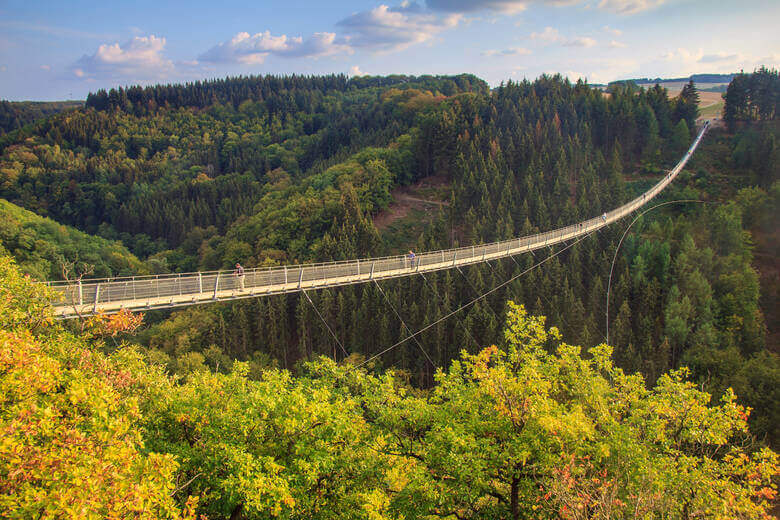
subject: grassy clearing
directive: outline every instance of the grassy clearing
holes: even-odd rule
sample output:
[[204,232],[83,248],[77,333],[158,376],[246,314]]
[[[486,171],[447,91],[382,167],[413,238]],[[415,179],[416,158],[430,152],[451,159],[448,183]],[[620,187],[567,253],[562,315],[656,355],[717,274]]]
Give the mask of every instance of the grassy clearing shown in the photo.
[[704,119],[716,117],[722,117],[722,111],[724,107],[724,101],[720,101],[715,103],[708,105],[700,109],[700,115],[699,117]]
[[428,225],[432,222],[436,215],[436,211],[416,209],[411,208],[405,216],[389,224],[381,233],[382,240],[384,248],[383,253],[388,255],[404,253],[410,249],[416,249],[418,239]]

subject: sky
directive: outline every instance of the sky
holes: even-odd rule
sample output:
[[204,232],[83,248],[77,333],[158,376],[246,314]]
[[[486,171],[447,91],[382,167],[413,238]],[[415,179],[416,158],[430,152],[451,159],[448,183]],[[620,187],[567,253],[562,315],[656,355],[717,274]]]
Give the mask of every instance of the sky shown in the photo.
[[780,68],[780,0],[473,0],[361,1],[353,0],[151,1],[147,0],[115,1],[60,0],[55,2],[0,0],[0,98],[12,100],[48,100],[83,99],[96,89],[127,85],[183,82],[201,79],[254,74],[449,74],[472,73],[495,85],[508,80],[533,79],[544,73],[560,73],[574,80],[583,78],[594,84],[637,77],[683,77],[696,73],[723,73],[752,70],[761,65]]

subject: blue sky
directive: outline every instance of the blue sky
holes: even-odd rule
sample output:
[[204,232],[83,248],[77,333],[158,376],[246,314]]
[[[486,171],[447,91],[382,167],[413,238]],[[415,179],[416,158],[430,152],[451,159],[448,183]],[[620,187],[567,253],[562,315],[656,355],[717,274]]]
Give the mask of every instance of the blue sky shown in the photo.
[[694,73],[751,70],[759,65],[780,66],[779,1],[659,0],[525,0],[311,1],[129,1],[96,2],[83,0],[48,2],[1,0],[0,5],[0,98],[15,100],[83,99],[89,91],[118,85],[178,82],[240,74],[332,73],[361,74],[434,74],[473,73],[495,85],[507,79],[535,78],[543,73],[559,72],[575,80],[581,76],[594,84],[632,77],[678,77]]

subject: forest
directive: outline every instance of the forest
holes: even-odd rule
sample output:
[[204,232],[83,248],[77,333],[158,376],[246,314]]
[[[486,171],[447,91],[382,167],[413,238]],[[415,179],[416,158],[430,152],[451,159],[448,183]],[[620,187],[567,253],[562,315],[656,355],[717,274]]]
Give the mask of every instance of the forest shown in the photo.
[[[608,93],[552,75],[491,88],[474,76],[307,77],[240,77],[178,85],[121,88],[91,93],[84,107],[50,115],[0,135],[0,255],[9,303],[3,304],[2,423],[10,441],[0,450],[0,509],[67,515],[68,507],[96,507],[96,516],[194,517],[225,518],[327,518],[353,514],[357,518],[571,518],[700,517],[768,518],[777,497],[780,383],[777,337],[778,169],[777,70],[735,75],[725,95],[724,126],[710,130],[686,170],[657,202],[685,201],[647,212],[616,249],[627,224],[607,228],[531,270],[553,250],[426,276],[318,291],[308,300],[292,295],[59,323],[50,320],[44,288],[27,280],[174,272],[276,265],[432,250],[529,235],[598,215],[643,192],[686,152],[698,124],[698,96],[693,80],[674,98],[660,85],[646,90],[629,83],[609,85]],[[435,211],[411,213],[389,227],[375,224],[394,209],[398,192],[434,182]],[[47,470],[67,466],[63,475],[83,474],[88,486],[55,496]],[[516,280],[409,342],[406,337],[525,270]],[[12,470],[28,451],[30,481]],[[23,378],[29,367],[44,375],[34,383]],[[88,445],[77,457],[69,443]]]
[[31,124],[50,115],[63,111],[72,110],[83,107],[85,103],[78,101],[46,102],[11,102],[0,99],[0,137],[9,132],[22,128],[26,125]]

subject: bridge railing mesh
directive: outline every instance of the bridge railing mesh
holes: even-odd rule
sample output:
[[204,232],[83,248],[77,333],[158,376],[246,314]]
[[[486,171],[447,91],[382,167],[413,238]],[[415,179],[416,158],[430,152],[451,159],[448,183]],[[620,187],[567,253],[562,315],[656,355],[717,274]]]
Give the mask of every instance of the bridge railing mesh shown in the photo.
[[682,169],[706,131],[706,125],[681,161],[650,189],[635,199],[609,212],[582,222],[546,232],[492,243],[424,253],[411,258],[406,255],[304,265],[246,269],[242,275],[232,271],[217,271],[69,281],[47,282],[56,294],[55,306],[93,306],[96,311],[102,304],[120,302],[135,303],[149,301],[159,302],[167,298],[180,304],[188,298],[200,301],[210,296],[216,299],[255,292],[284,292],[301,288],[337,285],[370,279],[407,275],[410,270],[431,270],[471,263],[536,249],[585,235],[633,212],[651,200],[671,182]]

